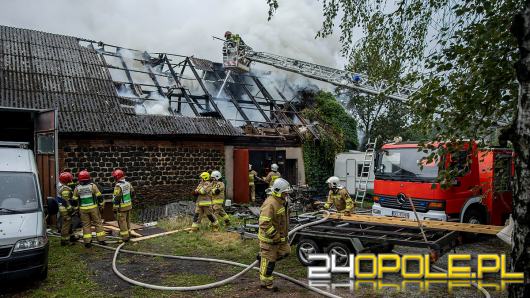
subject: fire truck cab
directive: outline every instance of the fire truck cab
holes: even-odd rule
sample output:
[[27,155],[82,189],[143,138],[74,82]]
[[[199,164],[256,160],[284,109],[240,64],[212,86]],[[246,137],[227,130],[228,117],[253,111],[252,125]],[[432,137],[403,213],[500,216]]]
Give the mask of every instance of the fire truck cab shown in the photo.
[[[511,212],[512,204],[513,152],[509,149],[493,148],[479,149],[474,141],[464,150],[441,157],[439,162],[424,163],[421,158],[428,156],[432,152],[419,150],[418,142],[402,142],[384,145],[376,157],[373,205],[371,213],[375,216],[391,216],[416,220],[409,198],[411,199],[420,220],[454,221],[479,224],[503,225]],[[462,174],[454,180],[448,188],[442,188],[437,179],[439,171],[449,165],[458,167]],[[423,163],[423,169],[419,166]]]

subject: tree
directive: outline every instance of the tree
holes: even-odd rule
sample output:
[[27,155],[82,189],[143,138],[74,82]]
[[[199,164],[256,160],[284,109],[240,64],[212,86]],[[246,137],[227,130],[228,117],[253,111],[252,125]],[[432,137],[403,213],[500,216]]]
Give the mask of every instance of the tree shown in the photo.
[[[530,1],[516,0],[501,0],[497,1],[475,0],[462,1],[448,0],[398,0],[394,1],[376,0],[361,0],[353,2],[346,0],[323,0],[323,12],[325,20],[316,37],[324,37],[332,33],[335,23],[339,23],[343,53],[348,54],[354,45],[352,32],[354,28],[360,28],[367,37],[362,42],[374,42],[378,37],[386,45],[395,47],[399,50],[394,57],[388,57],[390,63],[404,62],[403,70],[407,75],[400,75],[403,83],[421,82],[421,87],[411,100],[411,107],[418,124],[425,133],[434,133],[432,140],[449,140],[453,141],[469,138],[478,139],[483,146],[492,132],[500,130],[499,143],[505,145],[510,141],[517,154],[514,198],[515,244],[511,254],[512,270],[524,272],[527,279],[526,285],[515,285],[510,288],[510,297],[530,297],[530,258],[526,249],[530,246],[530,104],[528,95],[530,91],[530,43]],[[270,15],[278,8],[278,0],[268,0],[271,6]],[[512,35],[508,27],[513,18]],[[447,178],[457,173],[444,173]],[[514,71],[517,54],[519,58]],[[462,142],[451,142],[458,145]]]

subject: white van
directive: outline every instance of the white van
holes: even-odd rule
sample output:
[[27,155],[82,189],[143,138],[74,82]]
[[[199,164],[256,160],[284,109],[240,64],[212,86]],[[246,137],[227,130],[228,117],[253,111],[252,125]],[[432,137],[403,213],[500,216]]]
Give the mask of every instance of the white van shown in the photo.
[[[361,173],[364,157],[365,159],[365,152],[351,150],[348,152],[340,153],[336,155],[335,159],[334,172],[334,176],[336,176],[340,179],[341,183],[348,191],[352,196],[356,193],[356,189],[358,188],[360,184]],[[367,188],[367,193],[373,194],[374,182],[374,169],[373,167],[374,163],[372,162],[369,172]]]
[[26,278],[32,276],[42,280],[47,277],[48,267],[48,251],[49,247],[45,224],[44,211],[37,170],[33,152],[27,148],[28,143],[0,142],[0,281],[11,279]]

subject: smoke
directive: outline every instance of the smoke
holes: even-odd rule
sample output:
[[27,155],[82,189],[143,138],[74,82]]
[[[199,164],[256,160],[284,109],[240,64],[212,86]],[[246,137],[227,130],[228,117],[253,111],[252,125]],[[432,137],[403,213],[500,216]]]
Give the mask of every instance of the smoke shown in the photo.
[[226,30],[240,34],[246,43],[258,51],[264,51],[335,67],[342,67],[344,63],[339,54],[340,46],[336,35],[326,39],[313,39],[322,22],[322,3],[314,0],[281,1],[281,6],[271,22],[267,21],[268,7],[265,0],[199,0],[116,0],[112,1],[98,0],[87,1],[73,0],[50,0],[46,1],[30,0],[0,0],[0,24],[86,38],[126,47],[195,56],[221,62],[221,41],[211,39],[213,35],[222,37]]

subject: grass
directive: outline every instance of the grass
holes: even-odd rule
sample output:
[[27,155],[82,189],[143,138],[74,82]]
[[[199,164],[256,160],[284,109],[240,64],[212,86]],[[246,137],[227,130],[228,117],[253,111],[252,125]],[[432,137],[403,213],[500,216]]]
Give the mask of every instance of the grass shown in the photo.
[[33,289],[28,289],[20,294],[24,297],[77,297],[89,295],[92,297],[108,297],[108,295],[98,291],[98,284],[90,278],[90,272],[82,256],[86,253],[84,247],[79,245],[64,247],[60,246],[60,241],[56,238],[50,238],[49,271],[48,278]]

